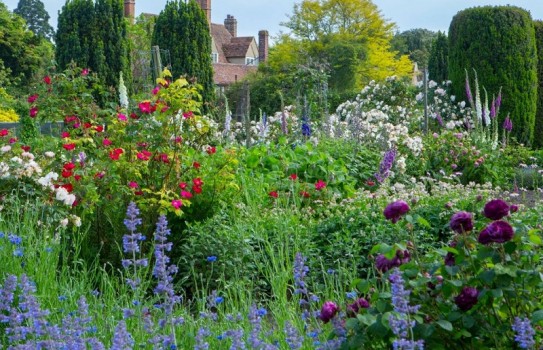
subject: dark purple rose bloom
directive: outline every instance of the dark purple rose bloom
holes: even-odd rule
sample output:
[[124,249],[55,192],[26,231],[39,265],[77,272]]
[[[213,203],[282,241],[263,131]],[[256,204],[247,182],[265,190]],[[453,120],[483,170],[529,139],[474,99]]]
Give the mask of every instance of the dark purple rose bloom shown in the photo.
[[386,219],[391,221],[392,223],[396,223],[401,217],[402,216],[406,214],[410,209],[409,205],[404,201],[400,200],[397,201],[392,203],[391,203],[385,208],[383,213]]
[[376,267],[380,272],[385,272],[395,267],[399,267],[401,265],[410,261],[410,253],[406,250],[402,251],[397,249],[396,255],[391,259],[387,259],[384,255],[380,254],[376,259]]
[[321,309],[319,318],[325,323],[327,323],[332,319],[333,319],[338,312],[339,308],[337,304],[331,301],[326,301],[323,305]]
[[514,231],[511,225],[507,222],[499,220],[501,221],[495,221],[490,224],[481,231],[478,238],[479,243],[486,245],[492,243],[503,243],[511,240],[514,234]]
[[479,293],[477,289],[473,287],[466,286],[462,290],[460,294],[454,298],[455,303],[461,311],[465,311],[470,310],[477,302]]
[[361,308],[369,308],[370,305],[368,301],[364,298],[359,298],[353,303],[347,306],[347,313],[352,316],[356,315]]
[[510,213],[516,213],[518,210],[519,209],[518,206],[513,204],[514,205],[511,205],[509,209],[510,209]]
[[471,213],[463,211],[455,213],[451,218],[450,223],[450,228],[457,233],[462,233],[471,231],[473,228],[473,217]]
[[[455,260],[455,256],[453,253],[449,252],[448,252],[445,257],[444,260],[444,264],[447,266],[453,266],[456,264]],[[457,244],[457,242],[453,241],[449,244],[449,247],[455,248]]]
[[508,215],[509,213],[509,205],[501,199],[496,199],[490,201],[486,203],[483,212],[484,216],[490,219],[495,220],[499,220]]

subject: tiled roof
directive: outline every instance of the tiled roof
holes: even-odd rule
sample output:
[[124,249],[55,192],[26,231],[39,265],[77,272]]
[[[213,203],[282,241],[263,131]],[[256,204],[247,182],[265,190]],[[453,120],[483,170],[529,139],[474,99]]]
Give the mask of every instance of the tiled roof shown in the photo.
[[246,65],[226,63],[213,63],[214,77],[214,81],[216,85],[224,86],[232,84],[242,79],[246,76],[249,72],[256,71],[257,66]]
[[211,23],[211,35],[214,40],[216,46],[218,50],[219,55],[218,60],[219,63],[226,63],[228,62],[224,53],[222,49],[224,45],[230,43],[232,36],[226,29],[224,25],[217,24]]
[[223,47],[224,54],[227,58],[240,57],[245,57],[248,51],[250,46],[254,39],[254,37],[234,37],[230,39],[230,43],[224,44]]

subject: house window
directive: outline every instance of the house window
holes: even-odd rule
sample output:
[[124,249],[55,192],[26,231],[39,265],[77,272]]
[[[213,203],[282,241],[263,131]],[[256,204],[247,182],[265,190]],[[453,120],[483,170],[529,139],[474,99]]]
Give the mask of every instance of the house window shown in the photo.
[[217,52],[213,52],[211,55],[212,61],[212,63],[218,63],[219,59],[219,56]]
[[246,65],[256,65],[256,59],[252,57],[246,57]]

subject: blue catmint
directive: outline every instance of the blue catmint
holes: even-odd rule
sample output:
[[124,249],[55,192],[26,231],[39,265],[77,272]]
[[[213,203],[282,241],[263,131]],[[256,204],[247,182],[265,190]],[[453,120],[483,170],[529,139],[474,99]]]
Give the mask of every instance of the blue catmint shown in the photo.
[[243,329],[233,329],[225,332],[225,335],[230,338],[232,342],[230,348],[228,349],[233,350],[242,350],[246,349],[246,345],[243,339],[243,333],[244,335]]
[[302,348],[304,338],[300,334],[296,328],[289,322],[287,320],[284,327],[284,331],[286,335],[286,341],[290,349],[296,350]]
[[113,343],[110,350],[129,350],[133,349],[134,343],[134,339],[128,331],[126,327],[126,323],[124,321],[120,321],[116,327],[113,338]]
[[129,232],[130,233],[123,236],[123,252],[131,255],[131,259],[123,259],[121,263],[124,268],[128,268],[133,265],[133,278],[127,278],[126,282],[134,291],[138,287],[140,280],[137,276],[137,267],[140,266],[145,267],[148,263],[147,259],[144,258],[140,259],[136,259],[136,253],[140,253],[140,242],[146,238],[141,233],[137,232],[137,226],[142,224],[141,218],[139,218],[140,212],[135,203],[131,201],[128,207],[124,223]]
[[195,342],[194,350],[208,350],[210,345],[206,342],[205,337],[209,337],[211,335],[210,331],[206,328],[204,327],[199,328],[199,329],[195,338]]
[[515,317],[514,323],[512,326],[512,328],[515,333],[515,340],[520,348],[525,349],[532,348],[535,344],[534,338],[535,332],[531,325],[530,321],[527,317],[522,318],[518,317]]
[[248,342],[252,349],[267,350],[277,349],[277,347],[273,345],[267,343],[261,339],[262,325],[261,323],[262,319],[267,313],[266,309],[262,308],[257,308],[254,304],[250,308],[248,318],[251,325],[251,330],[248,338]]
[[392,304],[394,312],[390,315],[389,320],[390,326],[397,339],[394,340],[393,345],[393,349],[404,350],[424,349],[424,343],[422,340],[416,341],[408,339],[410,333],[415,325],[415,321],[410,321],[410,315],[416,313],[420,309],[420,305],[414,306],[409,306],[409,296],[411,292],[405,289],[402,275],[399,269],[395,268],[389,278],[391,284]]

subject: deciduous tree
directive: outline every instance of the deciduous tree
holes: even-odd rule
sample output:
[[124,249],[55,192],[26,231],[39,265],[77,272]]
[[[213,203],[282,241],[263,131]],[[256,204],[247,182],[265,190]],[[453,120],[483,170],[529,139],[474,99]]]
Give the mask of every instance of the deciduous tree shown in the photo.
[[29,29],[36,34],[36,36],[51,40],[54,35],[53,27],[49,23],[50,17],[44,6],[43,2],[39,0],[19,0],[17,7],[13,12],[25,19]]

